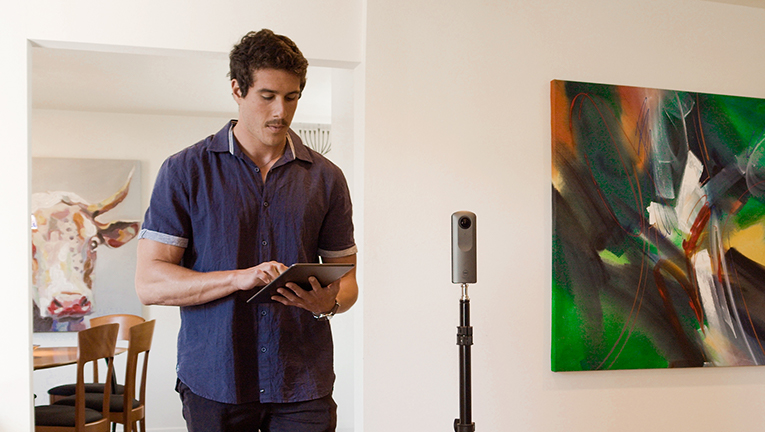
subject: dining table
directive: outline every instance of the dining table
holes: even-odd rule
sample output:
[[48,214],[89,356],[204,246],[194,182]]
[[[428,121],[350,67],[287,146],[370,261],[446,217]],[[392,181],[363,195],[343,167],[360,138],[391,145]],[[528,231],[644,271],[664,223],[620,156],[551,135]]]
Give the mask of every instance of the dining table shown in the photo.
[[[38,370],[74,364],[77,363],[78,355],[78,348],[75,346],[65,346],[43,347],[33,347],[34,370]],[[115,355],[123,353],[128,349],[124,347],[117,347],[115,350]]]

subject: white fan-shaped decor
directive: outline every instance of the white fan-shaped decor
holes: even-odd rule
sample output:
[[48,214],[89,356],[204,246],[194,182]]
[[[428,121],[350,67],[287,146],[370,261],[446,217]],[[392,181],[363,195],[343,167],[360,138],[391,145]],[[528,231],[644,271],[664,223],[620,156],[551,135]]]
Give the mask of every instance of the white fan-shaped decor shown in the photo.
[[331,125],[325,124],[293,124],[292,128],[300,137],[305,145],[318,152],[324,155],[330,152],[331,148]]

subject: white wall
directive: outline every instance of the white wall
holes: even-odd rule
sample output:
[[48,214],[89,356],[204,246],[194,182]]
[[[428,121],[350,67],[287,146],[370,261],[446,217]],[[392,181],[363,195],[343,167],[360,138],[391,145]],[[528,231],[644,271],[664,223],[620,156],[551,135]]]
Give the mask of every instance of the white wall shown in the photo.
[[458,414],[458,349],[456,345],[460,289],[450,281],[450,213],[459,210],[475,211],[478,223],[478,283],[470,287],[475,343],[473,347],[473,417],[478,431],[670,431],[761,430],[764,420],[765,377],[760,368],[618,371],[555,374],[550,371],[551,256],[550,79],[563,79],[765,97],[765,10],[699,1],[635,0],[459,1],[368,0],[366,57],[365,280],[364,431],[447,431]]
[[[0,115],[8,128],[5,136],[7,157],[0,158],[0,182],[3,199],[6,203],[6,211],[0,212],[0,236],[4,247],[0,249],[0,273],[4,278],[3,297],[6,304],[15,305],[0,317],[0,325],[5,329],[1,339],[6,353],[15,353],[4,358],[0,374],[0,388],[9,389],[0,399],[0,431],[31,431],[32,418],[31,413],[32,396],[31,385],[32,355],[31,350],[31,296],[28,288],[31,282],[29,235],[30,224],[29,211],[29,162],[27,148],[28,109],[26,85],[27,55],[28,46],[23,38],[17,36],[23,32],[24,21],[9,19],[7,15],[0,15],[0,51],[5,59],[0,68],[0,95]],[[10,8],[11,16],[21,8]]]

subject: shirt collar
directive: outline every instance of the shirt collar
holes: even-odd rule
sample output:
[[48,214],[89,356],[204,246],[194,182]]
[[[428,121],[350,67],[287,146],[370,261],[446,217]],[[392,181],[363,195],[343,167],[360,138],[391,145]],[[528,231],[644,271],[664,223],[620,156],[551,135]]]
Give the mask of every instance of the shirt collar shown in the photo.
[[[243,152],[239,147],[233,133],[233,129],[237,122],[235,119],[230,121],[223,129],[214,136],[209,149],[215,152],[227,152],[235,156],[243,157]],[[295,159],[299,159],[311,163],[313,160],[309,150],[302,142],[301,138],[290,128],[287,137],[287,146],[285,150],[285,163]]]

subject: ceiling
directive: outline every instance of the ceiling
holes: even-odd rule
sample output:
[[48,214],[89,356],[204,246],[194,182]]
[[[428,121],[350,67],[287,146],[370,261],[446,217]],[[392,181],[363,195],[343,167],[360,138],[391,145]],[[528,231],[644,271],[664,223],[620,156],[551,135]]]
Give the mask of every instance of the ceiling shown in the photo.
[[720,3],[732,4],[736,5],[752,7],[763,8],[765,9],[765,0],[708,0],[710,1]]
[[[51,42],[32,48],[32,71],[31,78],[32,108],[39,109],[196,116],[237,117],[237,107],[231,96],[228,74],[228,57],[226,53],[171,51],[147,54],[134,52],[128,47],[87,46],[82,49],[71,49]],[[293,122],[331,124],[331,68],[309,67],[308,80]],[[708,0],[714,2],[761,8],[765,8],[765,0]]]
[[[174,52],[166,54],[148,54],[39,47],[32,48],[32,71],[31,78],[32,108],[46,109],[126,113],[198,116],[220,116],[236,118],[237,106],[231,96],[227,54]],[[309,67],[308,81],[293,121],[300,123],[331,123],[331,68]]]

